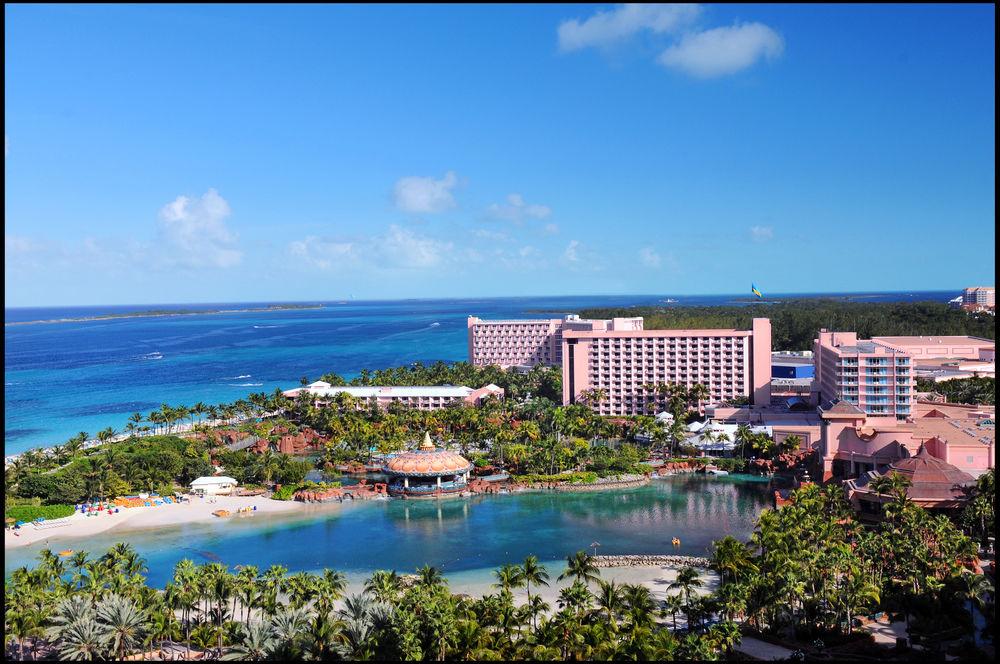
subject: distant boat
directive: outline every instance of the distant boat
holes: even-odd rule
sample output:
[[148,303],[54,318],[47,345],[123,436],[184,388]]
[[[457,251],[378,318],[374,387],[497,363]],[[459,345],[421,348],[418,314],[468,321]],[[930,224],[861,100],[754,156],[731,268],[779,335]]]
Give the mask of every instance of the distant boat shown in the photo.
[[670,298],[668,298],[668,299],[664,301],[667,303],[677,303],[678,301],[678,300]]
[[438,322],[434,322],[430,324],[430,327],[435,327],[440,326],[440,323]]

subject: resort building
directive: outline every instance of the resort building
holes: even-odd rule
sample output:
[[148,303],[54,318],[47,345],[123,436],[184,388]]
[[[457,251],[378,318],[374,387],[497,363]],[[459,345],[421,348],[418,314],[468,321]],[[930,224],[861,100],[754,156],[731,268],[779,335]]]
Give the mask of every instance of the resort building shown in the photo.
[[191,493],[197,495],[226,495],[231,494],[238,483],[234,478],[223,476],[204,476],[196,479],[190,485]]
[[885,336],[872,338],[872,342],[881,343],[905,351],[916,361],[931,359],[945,359],[979,361],[985,360],[992,361],[995,350],[995,340],[969,336]]
[[961,307],[966,310],[971,311],[995,311],[995,286],[980,286],[978,287],[970,287],[963,290]]
[[388,488],[389,494],[413,498],[428,497],[437,497],[460,493],[467,488],[469,474],[473,467],[471,463],[459,454],[443,449],[437,449],[431,441],[429,434],[425,433],[425,437],[419,449],[394,456],[385,464],[384,471],[390,478]]
[[643,318],[618,318],[603,320],[582,319],[575,315],[568,315],[560,319],[484,320],[470,316],[467,321],[469,362],[477,366],[498,366],[502,368],[529,368],[539,364],[558,367],[562,362],[562,336],[565,331],[573,330],[578,331],[643,330]]
[[964,506],[967,499],[967,489],[976,483],[973,477],[945,461],[931,455],[926,446],[921,446],[914,456],[895,461],[881,471],[869,471],[858,478],[846,481],[844,486],[853,508],[864,518],[875,520],[881,518],[883,505],[893,500],[892,496],[878,493],[871,489],[871,482],[877,478],[895,472],[907,478],[911,482],[906,491],[909,499],[919,506],[932,511],[954,511]]
[[911,456],[922,446],[931,455],[975,477],[994,467],[995,435],[995,411],[993,407],[947,404],[921,401],[916,404],[913,415],[903,420],[881,417],[868,417],[854,404],[842,400],[821,406],[820,413],[823,422],[821,443],[819,448],[824,480],[834,477],[849,478],[871,471],[879,471],[888,465]]
[[353,398],[359,408],[367,407],[374,402],[383,407],[396,403],[411,408],[426,410],[436,410],[457,402],[478,406],[486,398],[504,398],[504,389],[492,384],[476,389],[463,386],[333,386],[323,381],[317,381],[303,387],[282,392],[286,397],[294,398],[304,391],[318,397],[332,399],[341,394],[346,394]]
[[763,431],[769,434],[775,442],[780,443],[790,436],[797,436],[800,441],[800,450],[817,449],[821,446],[822,432],[822,421],[815,408],[799,411],[790,409],[786,406],[773,406],[765,408],[731,407],[709,405],[705,409],[706,417],[713,422],[735,428],[740,424],[750,425],[752,431]]
[[771,328],[769,318],[753,319],[751,330],[714,329],[692,330],[638,330],[564,331],[562,335],[562,375],[564,404],[584,402],[590,390],[600,390],[606,398],[590,406],[602,415],[652,414],[665,408],[664,400],[648,388],[656,383],[675,383],[690,387],[699,383],[708,389],[707,404],[746,398],[757,408],[770,405],[771,365]]
[[[684,444],[693,446],[699,450],[702,454],[719,457],[731,456],[740,442],[738,432],[740,424],[725,423],[709,419],[704,422],[692,422],[687,427],[688,432],[693,434],[685,440]],[[750,425],[751,434],[764,434],[772,438],[774,433],[772,426],[768,426]]]
[[910,353],[902,347],[880,340],[859,340],[854,332],[829,332],[823,328],[814,342],[815,377],[813,382],[819,403],[842,401],[855,406],[857,410],[867,416],[905,419],[911,413],[911,403],[914,396],[914,380]]

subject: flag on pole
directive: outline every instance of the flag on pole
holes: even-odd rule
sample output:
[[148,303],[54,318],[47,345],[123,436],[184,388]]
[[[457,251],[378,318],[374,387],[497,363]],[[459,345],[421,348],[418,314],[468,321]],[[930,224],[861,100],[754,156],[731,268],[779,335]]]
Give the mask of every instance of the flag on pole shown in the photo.
[[761,299],[763,298],[762,294],[758,289],[755,284],[752,283],[752,293],[757,297]]

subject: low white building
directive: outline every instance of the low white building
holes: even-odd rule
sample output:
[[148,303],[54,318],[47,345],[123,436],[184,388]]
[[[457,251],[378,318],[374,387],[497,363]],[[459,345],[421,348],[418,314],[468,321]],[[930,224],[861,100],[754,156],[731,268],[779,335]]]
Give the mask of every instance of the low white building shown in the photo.
[[231,494],[238,483],[234,478],[223,476],[206,476],[197,478],[190,485],[192,494],[209,495],[224,495]]
[[492,383],[478,389],[462,386],[335,386],[323,381],[316,381],[306,386],[282,392],[286,397],[294,398],[303,391],[321,398],[334,398],[341,393],[349,395],[355,399],[359,408],[375,402],[383,408],[394,402],[408,407],[426,410],[434,410],[443,408],[454,402],[462,402],[473,405],[478,405],[487,397],[504,398],[504,390]]
[[[704,422],[693,422],[688,425],[687,429],[693,436],[687,439],[686,443],[697,447],[700,451],[708,453],[721,453],[732,452],[736,447],[738,442],[738,425],[708,420]],[[773,430],[771,426],[755,426],[749,427],[752,433],[762,433],[773,437]],[[724,434],[724,438],[720,441],[719,437]]]

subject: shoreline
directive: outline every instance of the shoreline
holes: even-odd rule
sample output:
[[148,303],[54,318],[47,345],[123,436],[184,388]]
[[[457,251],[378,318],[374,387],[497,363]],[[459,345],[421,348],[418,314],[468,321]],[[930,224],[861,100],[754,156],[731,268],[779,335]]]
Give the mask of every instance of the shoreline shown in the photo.
[[[296,501],[279,501],[258,497],[218,496],[213,498],[192,498],[180,504],[168,504],[152,507],[123,508],[117,513],[109,515],[105,512],[95,516],[86,516],[78,512],[67,518],[52,521],[66,523],[66,525],[51,528],[41,529],[29,524],[16,531],[5,529],[5,550],[29,546],[43,541],[56,540],[69,544],[73,541],[114,530],[125,533],[143,530],[179,526],[194,523],[210,521],[248,518],[240,515],[238,509],[257,506],[255,514],[270,515],[304,511],[306,504]],[[211,513],[220,509],[227,509],[233,514],[228,517],[216,517]]]
[[227,309],[198,311],[190,310],[143,311],[68,318],[5,322],[5,326],[83,322],[89,322],[120,319],[202,315],[210,315],[228,313],[253,313],[321,309],[325,306],[321,304],[296,306],[290,305],[281,305],[263,308]]

